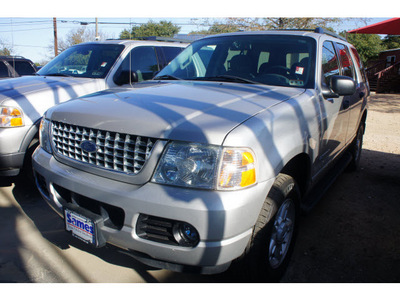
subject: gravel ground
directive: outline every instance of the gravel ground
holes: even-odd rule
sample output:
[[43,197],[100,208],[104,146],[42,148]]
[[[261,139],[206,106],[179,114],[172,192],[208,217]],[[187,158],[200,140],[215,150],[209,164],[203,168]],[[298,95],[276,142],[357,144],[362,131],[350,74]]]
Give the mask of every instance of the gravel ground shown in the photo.
[[400,282],[400,237],[398,233],[400,226],[400,204],[399,200],[400,186],[400,95],[390,94],[371,94],[366,129],[360,166],[360,170],[354,173],[344,173],[338,179],[314,209],[301,220],[300,229],[295,251],[290,266],[281,282],[334,282],[387,283]]

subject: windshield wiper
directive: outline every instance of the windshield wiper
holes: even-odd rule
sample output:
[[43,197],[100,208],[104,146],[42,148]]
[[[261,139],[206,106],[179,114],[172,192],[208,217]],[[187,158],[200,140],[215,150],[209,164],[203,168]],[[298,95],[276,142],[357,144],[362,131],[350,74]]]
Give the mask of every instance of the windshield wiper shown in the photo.
[[241,83],[256,84],[260,84],[260,82],[258,82],[248,79],[245,78],[232,75],[216,75],[218,76],[205,77],[201,78],[201,77],[194,79],[196,80],[215,81],[221,81],[236,82]]
[[68,77],[74,77],[72,76],[67,74],[59,73],[49,73],[51,74],[46,74],[41,76],[53,76]]
[[166,74],[165,75],[157,76],[152,79],[156,80],[182,80],[182,79],[172,75]]

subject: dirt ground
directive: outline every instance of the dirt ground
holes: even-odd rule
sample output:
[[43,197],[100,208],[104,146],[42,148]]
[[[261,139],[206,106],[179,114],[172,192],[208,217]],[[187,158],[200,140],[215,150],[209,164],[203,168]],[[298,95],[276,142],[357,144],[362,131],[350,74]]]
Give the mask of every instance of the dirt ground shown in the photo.
[[[310,213],[301,217],[299,234],[291,263],[281,282],[286,283],[400,283],[400,203],[399,199],[400,185],[400,95],[388,94],[373,94],[370,99],[370,103],[360,167],[356,173],[343,173]],[[27,188],[24,182],[13,182],[0,177],[0,282],[179,282],[232,282],[229,274],[206,276],[178,273],[148,268],[125,256],[103,248],[92,250],[71,238],[64,230],[62,222],[40,197],[38,193]]]
[[369,283],[373,282],[382,283],[400,282],[400,197],[400,94],[371,94],[366,129],[364,137],[363,150],[359,170],[354,173],[345,173],[341,175],[313,210],[301,220],[300,229],[294,254],[290,265],[281,282],[316,282]]

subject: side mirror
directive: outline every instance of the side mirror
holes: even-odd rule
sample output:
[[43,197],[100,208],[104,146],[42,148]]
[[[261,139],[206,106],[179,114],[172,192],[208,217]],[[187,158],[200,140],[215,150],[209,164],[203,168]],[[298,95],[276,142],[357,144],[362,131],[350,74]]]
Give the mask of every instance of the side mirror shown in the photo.
[[323,86],[322,91],[324,98],[337,98],[340,96],[344,96],[353,95],[356,91],[356,85],[353,79],[349,77],[345,76],[341,76],[335,75],[330,78],[330,85],[329,87]]
[[118,73],[114,76],[114,80],[115,84],[120,85],[126,84],[130,84],[136,82],[138,82],[138,76],[136,72],[132,71],[126,71],[126,70]]

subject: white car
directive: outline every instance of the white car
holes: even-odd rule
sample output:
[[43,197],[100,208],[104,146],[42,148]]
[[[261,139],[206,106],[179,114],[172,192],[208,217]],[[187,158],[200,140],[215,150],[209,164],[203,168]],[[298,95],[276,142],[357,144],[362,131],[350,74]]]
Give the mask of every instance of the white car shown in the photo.
[[40,120],[45,111],[51,107],[67,100],[107,89],[150,79],[187,46],[185,43],[152,41],[110,40],[111,41],[83,43],[69,48],[56,57],[37,72],[36,76],[28,76],[0,81],[0,176],[17,176],[24,165],[30,166],[30,157],[38,142],[38,131]]

